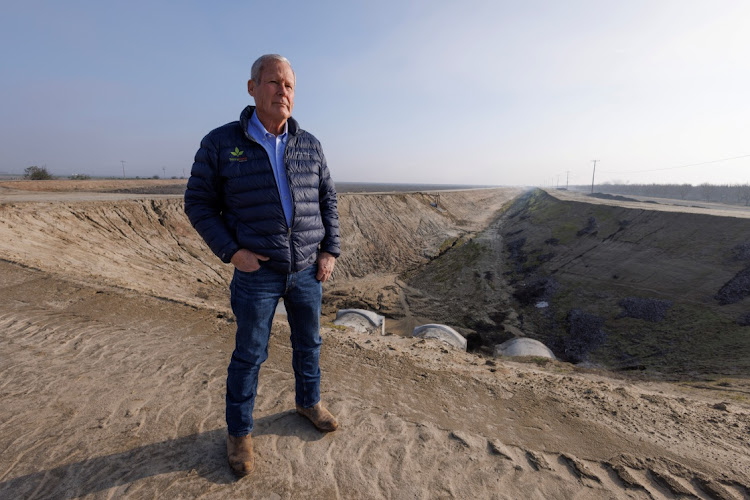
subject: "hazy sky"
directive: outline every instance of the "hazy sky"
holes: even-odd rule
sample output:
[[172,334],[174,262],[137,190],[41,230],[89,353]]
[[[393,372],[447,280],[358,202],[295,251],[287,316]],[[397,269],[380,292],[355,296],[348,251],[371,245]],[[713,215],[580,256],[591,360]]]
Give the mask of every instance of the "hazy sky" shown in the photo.
[[236,119],[244,106],[253,102],[245,90],[251,62],[262,53],[279,52],[290,59],[298,76],[294,117],[321,140],[335,181],[535,185],[591,183],[592,160],[597,159],[597,181],[747,183],[750,177],[750,2],[745,0],[440,1],[315,2],[185,1],[17,1],[4,3],[0,20],[0,172],[22,172],[27,165],[44,165],[54,174],[122,175],[122,159],[127,176],[181,176],[188,173],[201,138],[213,128]]

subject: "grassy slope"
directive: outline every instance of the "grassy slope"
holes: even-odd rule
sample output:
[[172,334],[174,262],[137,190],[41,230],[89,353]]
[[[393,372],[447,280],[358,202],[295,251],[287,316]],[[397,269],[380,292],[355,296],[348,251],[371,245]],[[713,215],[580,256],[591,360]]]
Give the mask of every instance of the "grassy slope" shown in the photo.
[[[737,323],[750,310],[750,298],[722,306],[715,297],[721,287],[750,264],[750,259],[740,251],[750,241],[750,220],[725,217],[648,211],[648,204],[641,210],[560,201],[541,191],[535,191],[517,201],[511,209],[503,232],[507,249],[516,248],[510,255],[510,278],[518,293],[524,331],[548,344],[563,357],[571,355],[614,368],[636,368],[681,375],[722,374],[750,375],[750,328]],[[644,304],[666,304],[663,320],[652,314],[646,319],[623,316],[622,299],[645,299]],[[570,313],[574,308],[585,313],[583,322],[571,326]],[[545,299],[550,307],[537,308],[536,304]],[[549,284],[546,288],[532,285],[541,283]],[[595,318],[603,320],[600,328]]]

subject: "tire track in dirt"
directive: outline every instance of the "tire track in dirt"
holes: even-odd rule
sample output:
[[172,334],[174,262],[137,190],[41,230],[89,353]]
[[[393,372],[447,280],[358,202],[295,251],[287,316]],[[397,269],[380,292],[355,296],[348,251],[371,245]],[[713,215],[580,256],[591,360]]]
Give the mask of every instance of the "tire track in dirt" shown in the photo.
[[[333,498],[518,498],[522,497],[607,498],[671,498],[663,485],[665,476],[698,498],[743,498],[741,485],[688,467],[669,466],[661,459],[591,459],[584,448],[556,451],[555,441],[540,440],[530,412],[538,405],[526,398],[545,393],[514,385],[516,367],[499,377],[473,364],[467,356],[463,365],[436,371],[430,357],[441,363],[456,356],[436,344],[389,337],[376,339],[387,344],[377,346],[366,344],[371,338],[325,329],[323,397],[343,423],[339,432],[321,435],[292,410],[294,397],[286,328],[275,325],[269,361],[264,365],[256,408],[255,440],[258,469],[249,479],[235,482],[224,464],[223,391],[225,367],[231,347],[232,324],[210,312],[146,297],[95,291],[47,277],[47,288],[39,288],[40,273],[13,267],[10,286],[0,287],[0,293],[20,300],[0,302],[0,327],[3,357],[0,394],[6,408],[0,426],[0,497],[67,498],[96,494],[131,497],[154,496],[221,498],[251,494],[294,499],[303,491],[311,496]],[[72,300],[67,308],[48,309],[45,302],[66,291]],[[535,385],[544,382],[533,370],[524,376]],[[490,390],[503,397],[488,400],[477,396]],[[534,467],[529,456],[542,457],[546,467]],[[628,470],[630,483],[621,480],[617,470]],[[27,285],[17,277],[27,272]],[[546,432],[557,432],[553,422]],[[104,302],[110,308],[95,310]],[[513,413],[521,420],[505,418]]]

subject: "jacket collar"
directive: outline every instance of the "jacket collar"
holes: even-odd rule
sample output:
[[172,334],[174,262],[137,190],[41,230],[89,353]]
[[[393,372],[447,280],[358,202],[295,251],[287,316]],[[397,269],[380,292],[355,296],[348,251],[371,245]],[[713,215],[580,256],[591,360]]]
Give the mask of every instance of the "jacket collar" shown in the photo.
[[[243,131],[247,136],[247,129],[249,121],[256,107],[248,105],[246,108],[244,108],[240,116],[240,123]],[[287,132],[291,136],[295,136],[300,131],[299,126],[297,121],[292,117],[287,120],[288,126]]]

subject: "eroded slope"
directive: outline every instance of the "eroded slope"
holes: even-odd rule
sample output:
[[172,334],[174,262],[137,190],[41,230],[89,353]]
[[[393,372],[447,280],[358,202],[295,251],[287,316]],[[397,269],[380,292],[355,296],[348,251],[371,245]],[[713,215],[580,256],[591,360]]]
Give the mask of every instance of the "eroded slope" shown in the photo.
[[[0,256],[7,260],[89,282],[118,286],[189,303],[227,310],[228,302],[227,290],[232,271],[231,267],[223,264],[213,255],[190,225],[183,212],[183,203],[180,198],[150,197],[112,201],[90,201],[26,202],[0,199]],[[433,206],[436,197],[422,193],[379,195],[359,194],[341,195],[339,205],[344,253],[338,262],[333,281],[326,285],[328,312],[347,302],[378,307],[377,295],[383,290],[397,290],[396,274],[430,260],[461,236],[482,229],[501,206],[519,193],[513,189],[489,189],[441,193],[439,206]],[[393,309],[398,301],[392,297],[382,307]]]

